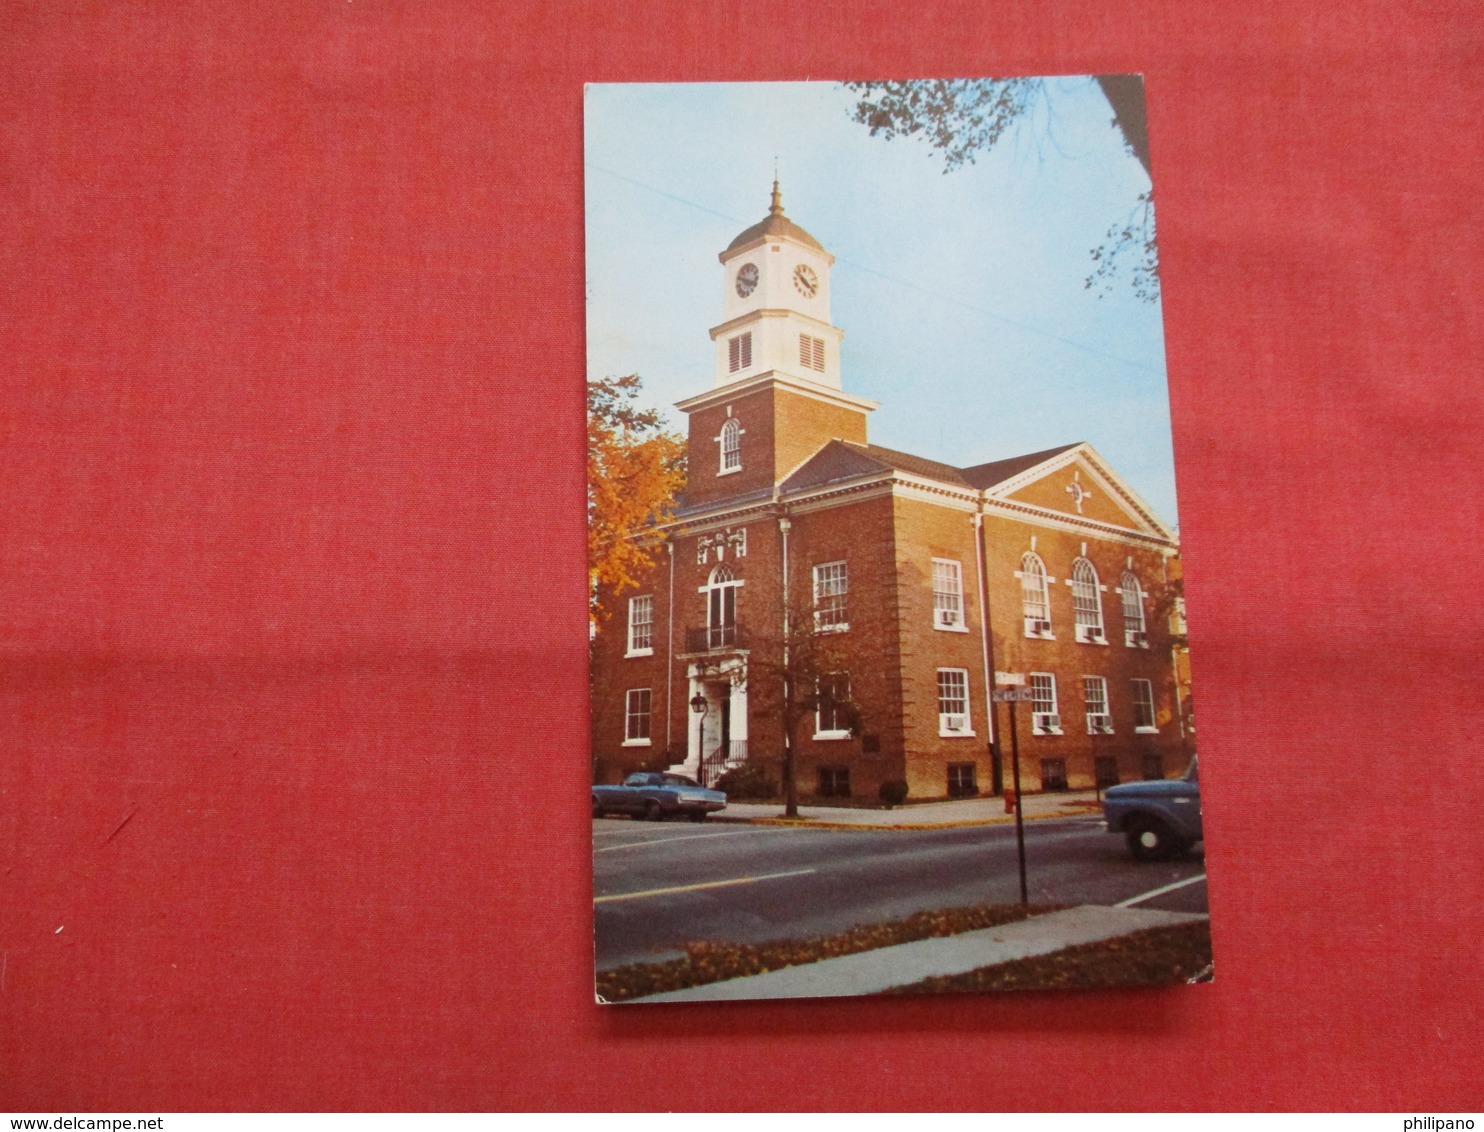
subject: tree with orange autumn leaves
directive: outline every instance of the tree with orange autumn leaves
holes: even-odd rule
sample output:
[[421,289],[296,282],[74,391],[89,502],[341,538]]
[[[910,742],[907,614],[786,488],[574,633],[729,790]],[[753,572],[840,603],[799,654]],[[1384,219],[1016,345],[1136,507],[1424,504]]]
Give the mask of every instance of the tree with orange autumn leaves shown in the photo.
[[590,616],[595,626],[601,615],[597,599],[600,592],[617,593],[636,585],[640,574],[652,564],[652,551],[637,536],[648,526],[667,520],[685,480],[685,440],[666,429],[658,410],[636,404],[643,383],[637,374],[588,380],[588,557],[590,592]]

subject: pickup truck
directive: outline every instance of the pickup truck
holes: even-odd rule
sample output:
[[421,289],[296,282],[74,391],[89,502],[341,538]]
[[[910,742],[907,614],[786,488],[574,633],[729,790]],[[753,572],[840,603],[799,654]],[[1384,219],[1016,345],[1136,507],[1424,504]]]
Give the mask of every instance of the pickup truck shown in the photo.
[[1103,794],[1105,824],[1108,832],[1124,834],[1130,852],[1137,860],[1158,860],[1185,854],[1203,835],[1197,759],[1193,757],[1185,774],[1179,779],[1136,782],[1109,787]]
[[620,786],[592,786],[592,814],[595,819],[610,813],[626,813],[638,818],[656,821],[681,813],[694,821],[701,821],[710,813],[726,808],[726,794],[705,788],[686,776],[670,773],[640,772],[630,774]]

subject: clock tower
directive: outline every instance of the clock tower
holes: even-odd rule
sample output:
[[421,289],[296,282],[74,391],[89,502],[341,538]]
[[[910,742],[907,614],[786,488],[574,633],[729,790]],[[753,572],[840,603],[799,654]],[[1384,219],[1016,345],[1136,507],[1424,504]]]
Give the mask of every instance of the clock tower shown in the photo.
[[703,507],[775,489],[784,478],[833,439],[866,443],[866,416],[877,404],[843,391],[840,369],[840,345],[845,333],[830,322],[829,282],[834,257],[811,235],[785,215],[776,179],[767,216],[738,235],[719,256],[723,269],[723,321],[709,331],[717,353],[712,387],[677,404],[689,416],[690,458],[686,506]]
[[839,350],[845,332],[830,323],[829,273],[835,259],[814,237],[784,215],[779,186],[775,179],[768,216],[740,233],[718,257],[724,268],[723,321],[709,331],[716,346],[716,386],[721,386],[773,372],[834,389],[841,389]]

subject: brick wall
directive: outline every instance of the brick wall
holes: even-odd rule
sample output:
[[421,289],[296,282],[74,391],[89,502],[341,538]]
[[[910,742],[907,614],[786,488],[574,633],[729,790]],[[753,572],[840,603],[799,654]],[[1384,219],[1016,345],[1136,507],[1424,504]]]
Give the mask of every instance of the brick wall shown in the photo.
[[[687,500],[691,505],[716,502],[772,487],[832,438],[866,441],[866,412],[829,403],[791,391],[786,387],[768,384],[728,400],[690,413],[689,436],[691,463]],[[717,440],[730,410],[741,426],[741,470],[720,475],[720,446]]]

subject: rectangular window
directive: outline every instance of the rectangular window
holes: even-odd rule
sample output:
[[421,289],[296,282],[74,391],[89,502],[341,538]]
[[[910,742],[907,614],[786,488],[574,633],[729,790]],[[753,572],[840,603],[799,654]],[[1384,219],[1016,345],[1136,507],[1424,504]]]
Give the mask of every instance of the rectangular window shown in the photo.
[[948,763],[948,796],[953,797],[970,797],[978,795],[975,763]]
[[849,738],[851,734],[849,675],[842,673],[822,675],[817,682],[818,697],[815,739]]
[[1041,786],[1043,791],[1064,791],[1068,789],[1065,759],[1041,759]]
[[750,331],[731,338],[728,342],[729,356],[729,372],[736,373],[749,368],[752,363],[752,335]]
[[1040,735],[1062,733],[1061,722],[1057,707],[1055,676],[1050,673],[1031,673],[1033,733]]
[[841,561],[816,565],[813,569],[815,617],[816,625],[820,630],[841,631],[848,629],[847,603],[848,587],[848,574],[846,562]]
[[960,562],[933,558],[934,613],[933,622],[935,629],[964,629],[963,597]]
[[653,654],[653,595],[640,595],[629,600],[628,644],[627,655],[632,656]]
[[823,340],[809,335],[801,334],[799,338],[800,354],[800,362],[803,367],[823,372],[825,368],[824,352],[825,344]]
[[1146,780],[1161,780],[1165,777],[1162,756],[1159,752],[1143,755],[1143,775]]
[[1157,731],[1152,685],[1148,679],[1134,679],[1131,681],[1134,706],[1135,727],[1136,731]]
[[1108,711],[1107,700],[1106,678],[1099,676],[1084,676],[1084,692],[1087,734],[1111,734],[1113,730],[1111,717]]
[[968,694],[968,672],[962,669],[939,669],[937,673],[940,726],[940,736],[968,736],[973,734],[970,725]]
[[849,797],[851,793],[850,784],[850,773],[848,767],[818,767],[819,783],[817,797]]
[[628,690],[626,696],[626,718],[625,745],[649,745],[651,729],[651,689],[646,688]]
[[1118,784],[1120,780],[1117,758],[1113,756],[1099,756],[1094,759],[1095,771],[1095,781],[1098,789],[1103,789]]

